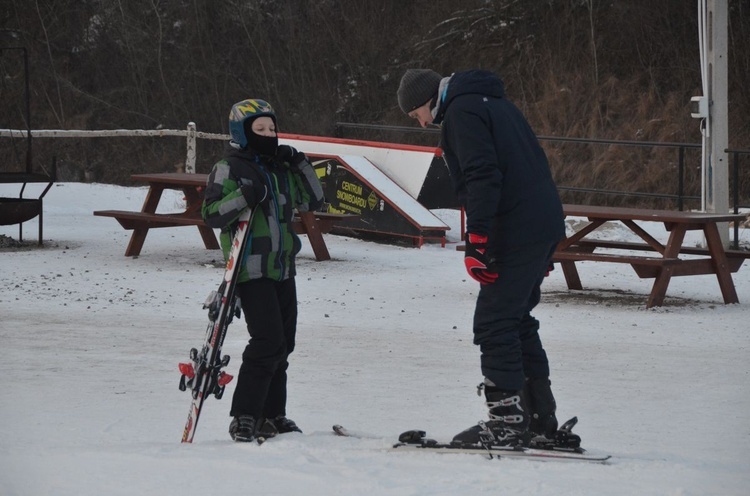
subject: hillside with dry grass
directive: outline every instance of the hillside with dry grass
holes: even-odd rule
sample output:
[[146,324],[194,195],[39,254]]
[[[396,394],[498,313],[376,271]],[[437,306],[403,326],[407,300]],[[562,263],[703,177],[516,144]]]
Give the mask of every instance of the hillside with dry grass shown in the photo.
[[[226,113],[233,102],[249,97],[267,98],[277,109],[282,132],[333,136],[337,122],[414,126],[397,108],[395,93],[401,75],[409,67],[429,67],[443,74],[475,67],[496,71],[505,81],[509,97],[525,112],[539,136],[666,142],[700,143],[699,123],[689,116],[689,97],[701,94],[696,1],[677,0],[538,0],[431,0],[359,2],[340,0],[257,0],[253,1],[169,0],[160,1],[72,0],[47,1],[3,0],[0,15],[0,46],[26,46],[30,55],[32,127],[36,129],[183,129],[193,120],[203,132],[227,132]],[[566,186],[670,194],[676,192],[677,149],[544,141],[558,182]],[[35,167],[49,167],[53,156],[72,176],[128,185],[131,172],[169,171],[184,159],[184,143],[180,138],[36,139],[34,149]],[[729,0],[729,147],[750,150],[750,100],[745,92],[750,83],[750,8],[745,0]],[[26,128],[22,62],[19,52],[3,51],[0,63],[1,128]],[[2,171],[23,167],[26,147],[22,140],[1,138]],[[357,132],[352,137],[436,145],[436,134]],[[685,153],[686,194],[700,194],[700,151],[688,148]],[[642,198],[584,195],[575,199],[600,203],[646,203],[674,208],[674,202]],[[220,144],[203,141],[198,148],[199,171],[206,171],[220,152]],[[741,159],[741,203],[750,204],[750,155]]]

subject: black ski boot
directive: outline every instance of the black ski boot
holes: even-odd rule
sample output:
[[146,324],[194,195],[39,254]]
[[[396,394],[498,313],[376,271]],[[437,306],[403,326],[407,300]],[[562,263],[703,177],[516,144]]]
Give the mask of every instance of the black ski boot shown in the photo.
[[270,419],[261,418],[258,424],[256,431],[256,436],[259,438],[268,439],[274,437],[279,433],[276,427]]
[[271,421],[277,430],[280,434],[293,432],[297,432],[302,433],[302,431],[293,420],[290,419],[283,415],[280,415],[271,420]]
[[546,449],[580,450],[580,437],[570,431],[577,421],[576,417],[572,419],[559,429],[556,414],[556,403],[551,390],[551,384],[548,378],[527,378],[524,388],[524,393],[531,415],[529,430],[531,434],[530,446],[533,448]]
[[485,383],[478,385],[479,394],[484,389],[486,401],[489,411],[490,420],[471,427],[454,436],[451,444],[463,446],[494,446],[525,447],[529,446],[530,434],[528,429],[529,421],[529,416],[525,403],[522,391],[503,391],[493,385],[489,385],[485,379]]
[[262,419],[257,430],[257,435],[266,439],[276,436],[274,435],[294,432],[302,433],[302,430],[298,427],[294,421],[283,415],[281,415],[274,418],[270,418]]
[[552,439],[557,429],[558,423],[555,415],[556,411],[556,403],[550,387],[552,382],[547,378],[527,378],[524,387],[524,395],[531,415],[529,429],[532,434],[532,439],[541,436]]
[[241,415],[233,418],[229,427],[229,433],[232,439],[237,442],[251,442],[255,440],[257,436],[256,429],[258,423],[255,417],[248,415]]

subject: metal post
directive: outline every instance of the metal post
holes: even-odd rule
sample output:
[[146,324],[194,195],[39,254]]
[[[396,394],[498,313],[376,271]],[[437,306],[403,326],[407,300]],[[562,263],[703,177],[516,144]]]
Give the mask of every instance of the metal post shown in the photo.
[[195,173],[196,153],[196,143],[197,139],[196,134],[196,126],[194,122],[189,122],[187,128],[187,147],[185,169],[185,173]]
[[[733,154],[734,159],[733,162],[733,183],[734,187],[733,196],[733,202],[734,204],[733,213],[739,213],[739,153],[735,152]],[[735,221],[733,230],[734,234],[733,249],[738,250],[739,248],[739,226],[740,222]]]
[[30,98],[29,64],[28,57],[28,53],[26,47],[8,46],[10,47],[0,47],[0,50],[21,50],[23,54],[24,73],[25,105],[27,128],[27,142],[26,165],[26,174],[32,174],[32,140],[31,121]]
[[32,144],[31,121],[30,98],[29,66],[28,61],[28,53],[25,47],[21,47],[23,52],[25,80],[25,100],[27,119],[27,145],[26,168],[26,174],[32,174]]
[[[703,166],[705,186],[705,207],[708,212],[719,213],[727,213],[729,204],[728,187],[728,162],[726,150],[728,146],[728,96],[727,92],[728,66],[727,54],[728,48],[728,2],[724,0],[706,0],[706,10],[705,15],[707,31],[705,35],[706,41],[706,59],[704,69],[706,73],[708,105],[708,121],[706,141],[706,151]],[[723,246],[729,246],[728,223],[723,223],[718,227]]]
[[684,206],[684,169],[685,171],[684,162],[684,147],[680,146],[678,149],[678,210],[683,212]]

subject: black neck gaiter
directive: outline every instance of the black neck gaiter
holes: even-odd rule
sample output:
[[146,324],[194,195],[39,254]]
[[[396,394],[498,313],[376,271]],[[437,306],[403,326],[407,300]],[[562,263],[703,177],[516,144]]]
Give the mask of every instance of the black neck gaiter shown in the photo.
[[278,137],[276,136],[271,137],[267,136],[261,136],[251,132],[246,135],[248,143],[248,147],[262,155],[269,156],[275,156],[278,145]]

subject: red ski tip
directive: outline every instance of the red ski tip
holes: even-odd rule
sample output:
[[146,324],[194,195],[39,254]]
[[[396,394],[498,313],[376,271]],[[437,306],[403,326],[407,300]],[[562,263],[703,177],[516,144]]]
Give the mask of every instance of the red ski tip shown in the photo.
[[179,369],[182,374],[188,378],[191,379],[194,377],[195,373],[192,364],[188,363],[179,363]]

